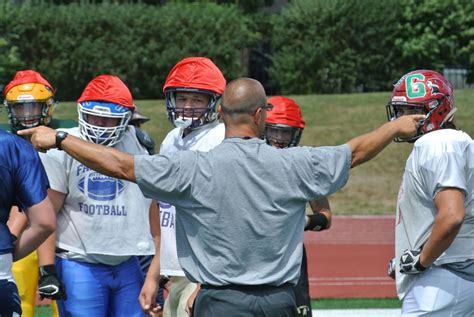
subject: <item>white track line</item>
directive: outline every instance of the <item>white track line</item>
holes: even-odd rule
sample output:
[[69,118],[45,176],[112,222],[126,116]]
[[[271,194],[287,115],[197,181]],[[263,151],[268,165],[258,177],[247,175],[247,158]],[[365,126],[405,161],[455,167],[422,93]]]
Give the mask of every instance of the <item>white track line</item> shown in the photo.
[[400,316],[401,310],[399,309],[328,309],[326,310],[322,309],[314,310],[313,308],[312,312],[314,317],[396,317]]

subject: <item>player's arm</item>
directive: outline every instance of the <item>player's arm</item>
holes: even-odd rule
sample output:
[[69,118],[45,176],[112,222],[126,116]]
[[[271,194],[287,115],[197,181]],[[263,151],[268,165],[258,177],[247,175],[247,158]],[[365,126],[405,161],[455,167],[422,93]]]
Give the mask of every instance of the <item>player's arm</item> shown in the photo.
[[352,153],[352,157],[351,168],[361,164],[373,158],[397,137],[403,139],[411,137],[415,135],[419,125],[419,121],[426,117],[423,115],[407,115],[390,122],[388,122],[371,132],[354,138],[347,143],[351,149]]
[[[59,299],[66,299],[67,297],[64,286],[57,272],[55,265],[56,234],[54,231],[42,245],[37,250],[40,274],[38,289],[39,293],[42,298]],[[66,194],[50,189],[48,189],[48,195],[53,205],[56,215],[62,207],[66,198]]]
[[[136,182],[134,170],[134,159],[133,155],[119,151],[110,147],[94,144],[80,139],[69,134],[61,143],[61,149],[65,151],[71,156],[85,165],[105,175],[134,182]],[[43,126],[36,128],[21,130],[17,133],[24,136],[31,136],[31,142],[37,150],[43,152],[52,148],[56,148],[56,130]]]
[[14,261],[18,260],[26,256],[34,250],[39,247],[40,244],[45,241],[48,236],[55,230],[56,223],[56,219],[52,203],[48,197],[47,197],[41,201],[41,202],[29,207],[25,211],[29,221],[29,227],[21,234],[14,247],[13,257]]
[[18,207],[14,206],[10,209],[10,214],[9,219],[7,224],[10,231],[15,237],[19,238],[23,231],[27,228],[28,224],[28,220],[25,214],[24,213],[19,211]]
[[327,198],[321,198],[323,199],[313,200],[309,202],[311,209],[313,213],[312,215],[306,215],[306,221],[305,230],[322,231],[330,228],[332,219],[332,215],[329,202]]
[[151,315],[155,314],[162,308],[156,304],[156,299],[159,286],[160,276],[160,253],[161,233],[159,211],[157,202],[153,200],[150,207],[149,213],[150,231],[154,241],[155,247],[155,253],[147,273],[144,284],[140,293],[139,299],[142,309],[146,314]]
[[454,188],[447,188],[440,191],[435,197],[434,202],[438,212],[436,216],[430,236],[424,245],[420,255],[420,264],[424,267],[430,267],[436,259],[449,247],[457,235],[463,223],[465,214],[464,205],[464,194],[461,190]]

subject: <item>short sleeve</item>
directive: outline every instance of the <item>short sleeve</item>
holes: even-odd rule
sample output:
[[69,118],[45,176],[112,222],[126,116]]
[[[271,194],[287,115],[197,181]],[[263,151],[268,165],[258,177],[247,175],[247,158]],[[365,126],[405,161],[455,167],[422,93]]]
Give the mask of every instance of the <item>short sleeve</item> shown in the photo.
[[348,179],[349,175],[352,158],[352,153],[349,146],[345,144],[340,146],[324,147],[319,147],[309,148],[310,156],[310,166],[312,171],[311,175],[312,179],[308,184],[308,193],[310,200],[327,196],[337,191],[345,185]]
[[467,183],[465,170],[466,162],[463,155],[455,152],[445,152],[431,156],[431,158],[423,162],[420,168],[421,177],[425,185],[428,190],[428,194],[434,199],[435,197],[442,189],[451,187],[461,189],[465,194],[467,189],[466,181]]
[[16,203],[20,209],[25,210],[43,201],[47,197],[48,181],[45,171],[37,153],[31,145],[26,143],[20,144],[17,152],[18,158],[18,165],[14,172],[15,178],[15,186],[16,190],[15,197]]
[[184,197],[188,197],[191,186],[191,180],[194,168],[197,153],[192,151],[175,152],[171,155],[155,155],[151,156],[139,155],[135,156],[135,174],[137,183],[145,197],[161,201],[175,205]]
[[69,192],[67,169],[67,162],[68,156],[65,152],[56,149],[52,149],[44,153],[40,153],[40,156],[48,177],[51,189],[66,194]]

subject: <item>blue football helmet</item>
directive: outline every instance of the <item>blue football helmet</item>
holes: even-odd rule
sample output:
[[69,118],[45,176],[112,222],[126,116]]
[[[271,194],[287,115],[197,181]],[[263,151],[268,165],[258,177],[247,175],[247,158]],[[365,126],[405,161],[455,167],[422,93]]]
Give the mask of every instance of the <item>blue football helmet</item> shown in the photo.
[[121,141],[130,119],[132,115],[131,109],[114,103],[95,101],[85,101],[78,104],[79,126],[81,136],[90,142],[102,145],[112,146]]

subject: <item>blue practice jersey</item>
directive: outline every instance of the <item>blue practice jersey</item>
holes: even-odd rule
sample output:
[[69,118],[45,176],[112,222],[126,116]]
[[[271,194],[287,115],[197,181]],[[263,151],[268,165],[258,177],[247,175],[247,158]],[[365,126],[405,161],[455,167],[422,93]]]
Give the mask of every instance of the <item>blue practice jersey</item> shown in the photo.
[[30,143],[19,137],[7,132],[0,130],[0,181],[1,185],[0,196],[0,254],[11,253],[13,248],[13,238],[6,224],[8,219],[11,208],[14,205],[18,206],[21,210],[25,210],[32,206],[41,202],[46,198],[49,185],[47,177],[41,162],[37,153]]

